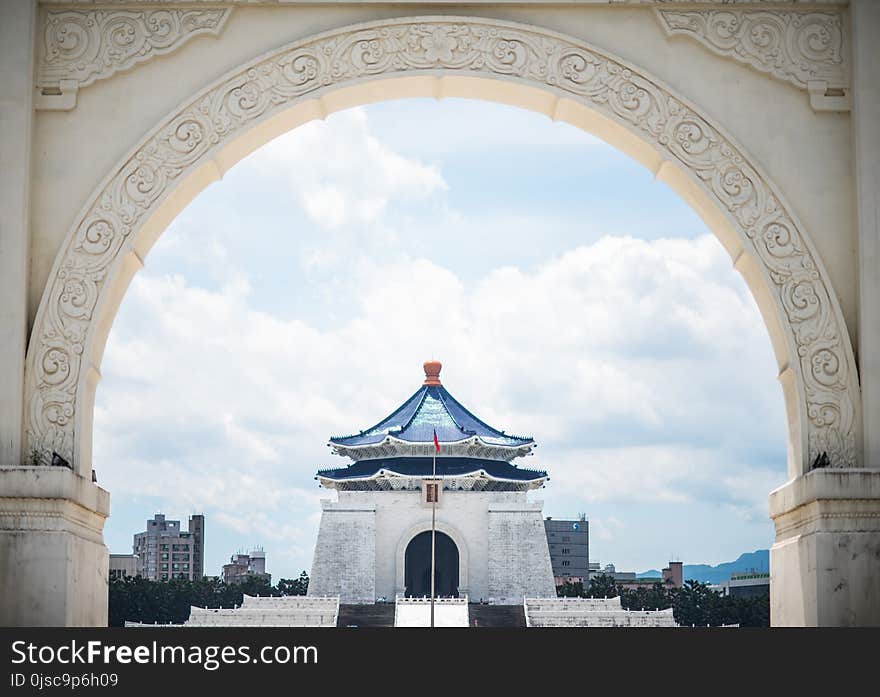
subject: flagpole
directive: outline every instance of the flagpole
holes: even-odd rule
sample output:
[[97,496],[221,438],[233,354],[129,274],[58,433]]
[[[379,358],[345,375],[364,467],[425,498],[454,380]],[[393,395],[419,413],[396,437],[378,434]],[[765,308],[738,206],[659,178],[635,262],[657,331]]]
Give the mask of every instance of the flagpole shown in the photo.
[[[435,536],[436,514],[436,504],[439,493],[439,487],[433,490],[434,494],[432,498],[432,518],[431,541],[431,590],[430,613],[430,627],[434,628],[434,610],[435,588]],[[437,487],[436,478],[436,440],[436,430],[434,434],[435,445],[432,463],[432,472],[433,486]]]

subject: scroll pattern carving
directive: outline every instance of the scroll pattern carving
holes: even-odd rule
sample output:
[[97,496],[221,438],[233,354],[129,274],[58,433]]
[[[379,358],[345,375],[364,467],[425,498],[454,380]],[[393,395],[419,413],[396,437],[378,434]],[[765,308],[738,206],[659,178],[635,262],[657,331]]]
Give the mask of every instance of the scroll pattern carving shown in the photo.
[[194,36],[205,33],[218,34],[230,13],[232,8],[202,8],[140,10],[46,10],[37,77],[38,88],[58,87],[62,81],[72,81],[82,87],[157,56],[172,51]]
[[741,10],[719,9],[670,10],[658,9],[657,13],[668,33],[690,36],[717,54],[729,57],[806,90],[811,83],[819,82],[830,88],[843,88],[848,84],[841,13],[833,11],[811,12],[780,10]]
[[300,99],[315,95],[320,90],[367,78],[427,72],[502,78],[545,88],[584,103],[629,128],[694,175],[739,229],[746,251],[762,267],[773,292],[794,358],[792,368],[799,379],[809,437],[809,458],[826,451],[834,467],[857,465],[858,391],[852,353],[833,296],[798,225],[770,185],[742,151],[702,115],[648,77],[593,48],[552,33],[523,26],[482,19],[424,18],[387,21],[345,29],[288,47],[239,71],[173,114],[117,170],[70,233],[58,258],[35,324],[28,357],[28,433],[31,446],[47,454],[53,449],[70,459],[74,452],[74,417],[82,382],[84,350],[93,334],[95,309],[110,274],[120,264],[129,240],[160,200],[189,169],[209,158],[216,145],[233,140],[238,133]]
[[[185,3],[192,4],[205,3],[238,5],[271,5],[288,3],[292,0],[219,0],[162,0],[40,0],[42,4],[87,5],[103,5],[126,4],[130,5],[147,4],[159,5],[164,4],[180,4]],[[580,0],[581,4],[598,5],[644,5],[667,4],[683,5],[690,4],[711,4],[713,0]],[[847,5],[850,0],[781,0],[723,0],[715,0],[715,4],[722,5],[745,4],[751,5],[787,3],[809,5]],[[558,3],[558,0],[519,0],[525,4],[534,4],[542,2]],[[397,4],[422,4],[425,0],[398,0]],[[484,4],[478,0],[469,4]]]

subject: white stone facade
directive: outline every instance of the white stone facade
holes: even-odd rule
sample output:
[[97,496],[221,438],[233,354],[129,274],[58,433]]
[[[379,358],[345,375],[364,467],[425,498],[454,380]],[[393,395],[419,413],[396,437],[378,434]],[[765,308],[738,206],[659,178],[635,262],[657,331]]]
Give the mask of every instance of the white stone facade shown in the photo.
[[491,601],[503,604],[518,604],[525,595],[555,597],[556,591],[545,530],[540,506],[524,506],[515,501],[508,502],[493,502],[488,508],[488,596]]
[[373,603],[377,597],[375,580],[376,558],[376,508],[368,501],[349,501],[346,495],[340,503],[322,501],[323,512],[317,540],[308,591],[308,596],[338,595],[344,603]]
[[[417,534],[431,529],[431,507],[423,503],[420,491],[338,491],[338,501],[322,500],[323,510],[309,588],[309,595],[339,595],[342,603],[372,603],[378,598],[392,599],[405,593],[405,554],[407,545]],[[526,492],[496,492],[444,491],[437,508],[436,529],[452,538],[459,552],[459,595],[499,604],[520,604],[525,596],[556,596],[546,536],[544,532],[541,502],[530,501]]]

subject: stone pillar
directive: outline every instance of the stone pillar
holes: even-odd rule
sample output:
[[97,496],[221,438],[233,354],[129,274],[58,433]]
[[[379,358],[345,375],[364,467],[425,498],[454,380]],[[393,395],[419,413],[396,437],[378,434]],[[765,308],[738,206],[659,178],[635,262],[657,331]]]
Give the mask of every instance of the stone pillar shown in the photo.
[[524,500],[521,504],[494,504],[489,507],[488,518],[488,588],[491,601],[497,604],[522,604],[524,597],[555,597],[556,593],[548,545],[540,502],[529,502]]
[[23,450],[23,385],[28,326],[29,192],[30,175],[34,40],[37,0],[12,1],[4,0],[0,6],[0,83],[3,87],[0,96],[0,229],[0,466],[20,466],[27,457]]
[[852,0],[850,7],[852,42],[852,143],[854,167],[855,201],[858,228],[859,294],[858,358],[862,399],[863,429],[863,464],[870,468],[880,468],[880,53],[877,42],[880,35],[880,4],[873,0]]
[[776,626],[880,626],[880,55],[875,38],[880,34],[880,4],[872,0],[852,0],[849,7],[852,54],[852,143],[856,210],[858,229],[859,291],[858,358],[862,408],[862,469],[816,469],[792,481],[770,494],[770,512],[776,528],[776,540],[771,550],[771,623]]
[[103,540],[103,526],[109,511],[109,494],[96,485],[65,467],[33,467],[0,468],[0,611],[0,626],[106,626],[108,617],[108,577],[109,555]]
[[375,580],[376,574],[376,505],[347,501],[345,492],[340,492],[340,501],[321,500],[322,513],[311,572],[308,592],[309,596],[340,596],[340,603],[369,604],[376,602]]
[[0,131],[0,333],[0,626],[107,626],[108,553],[103,540],[103,525],[109,511],[109,495],[90,481],[65,468],[21,467],[29,460],[23,444],[24,371],[28,329],[28,277],[30,242],[29,194],[33,112],[33,85],[37,0],[1,0],[0,5]]
[[777,626],[880,626],[880,470],[823,468],[815,470],[790,482],[770,494],[770,514],[776,528],[776,540],[770,552],[771,593],[771,625]]

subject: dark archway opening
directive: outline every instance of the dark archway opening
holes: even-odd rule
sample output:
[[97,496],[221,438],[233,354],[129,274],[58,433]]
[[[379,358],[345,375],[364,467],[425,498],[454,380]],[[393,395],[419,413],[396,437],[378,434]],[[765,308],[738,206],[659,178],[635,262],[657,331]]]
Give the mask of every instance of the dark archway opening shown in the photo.
[[[430,596],[431,540],[431,531],[425,531],[415,536],[408,545],[405,554],[405,584],[407,597],[417,597]],[[458,597],[459,563],[459,552],[454,542],[447,534],[437,531],[435,542],[435,596]]]

